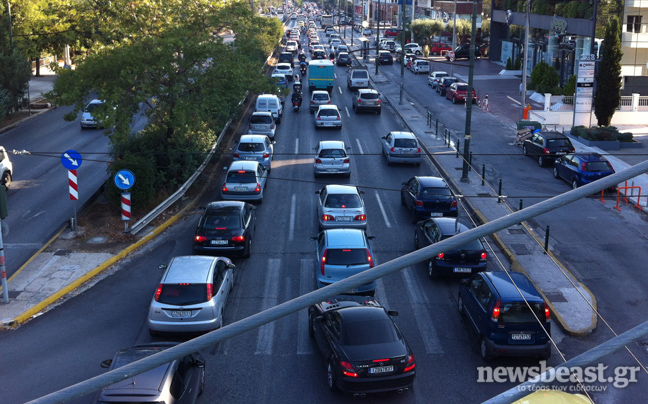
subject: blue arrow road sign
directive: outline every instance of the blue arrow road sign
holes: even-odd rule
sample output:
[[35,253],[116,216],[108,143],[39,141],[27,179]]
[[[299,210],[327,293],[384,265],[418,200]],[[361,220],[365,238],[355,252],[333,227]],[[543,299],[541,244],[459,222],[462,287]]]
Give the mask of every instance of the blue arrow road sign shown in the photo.
[[68,150],[61,155],[61,161],[64,167],[69,170],[76,170],[81,166],[82,162],[82,157],[77,151],[73,150]]
[[117,172],[114,177],[114,182],[117,187],[122,190],[126,190],[131,188],[135,182],[135,177],[133,173],[129,170],[124,169]]

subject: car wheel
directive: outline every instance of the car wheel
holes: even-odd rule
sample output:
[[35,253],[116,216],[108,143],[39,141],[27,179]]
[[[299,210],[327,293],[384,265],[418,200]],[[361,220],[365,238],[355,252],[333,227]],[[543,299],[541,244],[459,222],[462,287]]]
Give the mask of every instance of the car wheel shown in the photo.
[[435,52],[432,52],[433,57],[434,56],[438,55],[438,52],[434,51]]
[[411,223],[415,224],[416,222],[417,224],[418,220],[417,213],[415,208],[412,208],[410,213],[411,217]]
[[331,391],[337,391],[336,377],[333,365],[329,359],[327,366],[327,382],[328,386]]
[[382,109],[378,109],[377,113],[379,114],[377,115],[381,115]]
[[420,55],[423,54],[419,51],[416,51],[415,53],[416,55]]
[[263,198],[260,198],[257,202],[259,205],[263,203]]
[[419,249],[419,244],[418,235],[415,231],[414,244],[414,249],[417,250]]
[[493,357],[492,353],[488,351],[487,346],[486,338],[482,337],[480,344],[480,352],[482,359],[486,362],[490,362],[493,358]]
[[524,156],[528,156],[528,151],[526,145],[522,147],[524,148],[522,149],[523,153]]
[[456,104],[456,98],[454,95],[452,98],[452,103],[455,104]]
[[199,396],[203,394],[205,386],[205,382],[206,376],[205,368],[203,367],[201,370],[200,381],[198,395]]
[[308,325],[309,338],[314,338],[315,334],[314,325],[314,323],[311,312],[310,314],[309,312]]
[[545,158],[544,160],[543,156],[538,156],[538,164],[541,168],[542,167],[545,165]]
[[0,182],[8,188],[10,187],[12,180],[11,172],[5,171]]
[[406,202],[403,194],[401,191],[401,198],[400,196],[401,204],[401,205],[405,206],[406,204]]
[[571,184],[573,189],[577,189],[578,187],[578,183],[576,179],[573,179]]
[[222,308],[220,315],[220,319],[218,325],[218,329],[222,328],[224,324],[224,311]]
[[553,170],[553,174],[554,178],[558,179],[559,177],[559,175],[557,167],[554,167]]
[[251,255],[251,251],[252,239],[253,238],[249,237],[245,248],[244,258],[249,258]]
[[429,260],[428,263],[428,274],[431,279],[434,279],[438,278],[438,274],[434,267],[432,260]]
[[460,294],[458,297],[458,310],[461,316],[465,316],[465,309],[463,304],[463,300]]
[[345,176],[346,178],[350,178],[351,174],[350,172],[348,173],[346,173]]

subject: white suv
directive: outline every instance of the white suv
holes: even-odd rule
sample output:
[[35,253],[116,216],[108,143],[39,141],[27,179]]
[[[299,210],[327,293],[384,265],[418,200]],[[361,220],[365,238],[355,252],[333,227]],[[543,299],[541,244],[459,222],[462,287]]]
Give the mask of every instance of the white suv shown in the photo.
[[13,166],[6,151],[4,147],[0,146],[0,166],[1,176],[0,183],[4,185],[9,188],[12,181],[13,173]]
[[[406,53],[409,48],[414,54],[418,55],[422,55],[422,49],[418,43],[409,43],[404,46],[405,53]],[[396,54],[402,52],[402,50],[399,46],[396,50]]]

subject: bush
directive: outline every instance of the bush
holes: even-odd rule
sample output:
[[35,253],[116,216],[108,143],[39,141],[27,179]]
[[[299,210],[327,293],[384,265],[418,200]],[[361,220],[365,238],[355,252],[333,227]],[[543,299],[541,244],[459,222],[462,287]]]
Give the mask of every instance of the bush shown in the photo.
[[511,58],[509,57],[508,56],[505,69],[508,70],[513,70]]
[[572,127],[571,135],[590,141],[609,141],[630,142],[634,142],[632,133],[628,132],[624,133],[619,133],[617,128],[613,126],[607,127],[599,127],[587,128],[583,126]]
[[563,89],[559,86],[555,86],[551,88],[549,92],[553,95],[563,95]]
[[[545,62],[541,60],[534,68],[531,74],[531,80],[535,87],[537,92],[541,93],[552,92],[552,94],[556,87],[559,83],[559,77],[558,73],[555,69]],[[561,94],[562,90],[558,93]]]
[[572,96],[575,94],[576,84],[576,75],[571,75],[564,87],[563,92],[564,96]]
[[516,57],[513,68],[513,70],[521,70],[521,59],[518,57]]

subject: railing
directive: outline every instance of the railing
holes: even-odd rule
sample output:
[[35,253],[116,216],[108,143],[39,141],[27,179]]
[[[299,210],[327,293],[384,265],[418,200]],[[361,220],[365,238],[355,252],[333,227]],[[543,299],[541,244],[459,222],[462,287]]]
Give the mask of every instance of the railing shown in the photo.
[[563,96],[560,101],[554,102],[551,103],[550,110],[554,112],[569,111],[573,111],[574,97],[575,96]]
[[632,96],[621,96],[620,102],[618,110],[632,110]]
[[644,111],[648,110],[648,96],[641,96],[639,97],[638,108],[636,109]]

